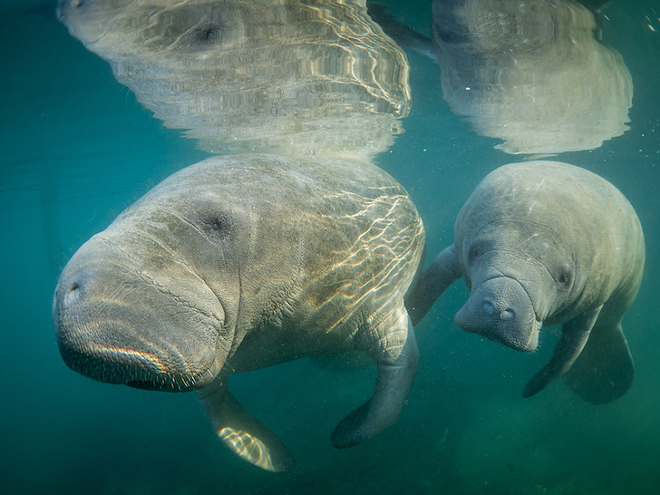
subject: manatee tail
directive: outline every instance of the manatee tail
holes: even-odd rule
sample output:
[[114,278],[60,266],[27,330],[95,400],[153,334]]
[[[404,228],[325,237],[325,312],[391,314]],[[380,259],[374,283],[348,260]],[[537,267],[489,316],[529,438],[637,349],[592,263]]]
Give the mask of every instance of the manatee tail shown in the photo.
[[453,244],[440,252],[428,268],[421,273],[414,282],[406,296],[405,305],[413,325],[416,325],[426,314],[438,298],[450,285],[461,277],[458,262]]
[[217,380],[197,392],[198,397],[211,421],[216,434],[233,453],[245,461],[265,470],[273,472],[281,472],[291,470],[294,464],[293,456],[286,446],[272,432],[249,413],[228,391],[224,380]]
[[392,362],[379,362],[377,380],[372,398],[341,421],[332,433],[331,442],[337,448],[347,448],[358,444],[370,438],[395,423],[410,391],[416,373],[418,360],[418,351],[412,322],[408,316],[408,327],[406,343],[398,358]]
[[621,397],[630,387],[633,381],[635,373],[633,360],[625,337],[620,324],[615,326],[601,327],[594,328],[584,349],[569,371],[563,377],[567,385],[582,399],[594,404],[601,404],[613,401]]

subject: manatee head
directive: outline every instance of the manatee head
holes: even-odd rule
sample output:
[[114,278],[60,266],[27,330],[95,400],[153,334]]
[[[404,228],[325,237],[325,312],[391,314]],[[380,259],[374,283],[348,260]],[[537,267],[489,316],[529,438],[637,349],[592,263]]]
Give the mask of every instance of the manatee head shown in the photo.
[[456,324],[466,331],[479,334],[517,350],[531,352],[537,348],[540,329],[545,321],[568,305],[575,278],[575,263],[559,237],[549,227],[515,218],[492,221],[473,233],[457,237],[456,250],[467,283],[471,290],[471,296],[455,317]]
[[53,319],[60,352],[66,364],[77,372],[97,380],[153,390],[180,391],[198,389],[211,382],[220,371],[231,348],[234,326],[231,315],[235,313],[238,286],[231,268],[232,223],[211,195],[201,194],[190,199],[183,196],[189,191],[183,186],[178,194],[171,186],[168,194],[162,194],[161,186],[129,208],[107,229],[91,238],[73,256],[61,274],[53,299]]

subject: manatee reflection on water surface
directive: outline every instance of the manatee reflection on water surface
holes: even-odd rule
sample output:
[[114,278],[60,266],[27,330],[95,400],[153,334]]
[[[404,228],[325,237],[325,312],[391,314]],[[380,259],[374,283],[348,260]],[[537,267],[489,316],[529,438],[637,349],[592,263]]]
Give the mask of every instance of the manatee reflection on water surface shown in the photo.
[[201,149],[217,153],[264,152],[287,155],[310,155],[366,159],[390,147],[394,135],[402,132],[399,119],[408,115],[410,103],[408,79],[409,67],[404,52],[367,16],[365,0],[312,2],[275,0],[220,2],[213,0],[92,0],[88,1],[60,0],[57,16],[88,49],[110,62],[116,78],[135,92],[138,100],[170,128],[185,129],[187,136],[199,140]]
[[596,18],[592,11],[572,0],[529,0],[510,2],[491,0],[434,0],[433,5],[433,43],[441,69],[442,93],[454,113],[465,117],[478,134],[503,140],[496,148],[511,154],[547,154],[596,149],[605,141],[623,134],[628,128],[628,111],[632,104],[633,85],[631,76],[620,54],[600,41]]

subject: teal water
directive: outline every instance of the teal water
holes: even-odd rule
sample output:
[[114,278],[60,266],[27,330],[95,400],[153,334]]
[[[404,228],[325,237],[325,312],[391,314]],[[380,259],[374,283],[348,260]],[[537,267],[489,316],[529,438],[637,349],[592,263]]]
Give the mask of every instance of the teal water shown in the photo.
[[[213,493],[254,494],[359,493],[654,494],[660,492],[660,337],[656,299],[660,291],[660,197],[660,22],[657,1],[614,1],[607,7],[602,39],[620,51],[633,77],[635,89],[629,132],[593,151],[562,154],[559,159],[592,170],[614,183],[635,206],[646,234],[647,263],[640,293],[623,322],[638,373],[632,388],[621,400],[600,407],[584,403],[559,381],[531,399],[521,399],[523,385],[549,357],[557,337],[553,329],[544,329],[540,351],[529,356],[464,333],[453,324],[453,316],[468,295],[463,283],[450,288],[416,330],[422,358],[414,387],[397,425],[358,447],[340,451],[330,445],[329,436],[336,423],[372,392],[374,370],[332,371],[303,360],[232,378],[232,389],[239,400],[285,441],[298,459],[294,471],[274,476],[238,461],[216,439],[192,394],[158,394],[95,382],[68,370],[61,360],[54,337],[50,312],[52,293],[60,270],[76,249],[93,234],[106,227],[118,213],[169,174],[206,156],[176,131],[165,129],[113,76],[108,64],[87,50],[56,21],[51,2],[0,2],[0,127],[0,257],[2,261],[0,370],[4,387],[0,409],[0,493]],[[493,149],[494,140],[478,136],[448,108],[440,94],[440,68],[422,55],[409,51],[413,107],[395,144],[377,163],[399,180],[413,196],[427,228],[429,253],[434,254],[452,241],[453,219],[474,186],[489,171],[516,158]],[[423,33],[429,34],[429,3],[392,1],[391,12]]]

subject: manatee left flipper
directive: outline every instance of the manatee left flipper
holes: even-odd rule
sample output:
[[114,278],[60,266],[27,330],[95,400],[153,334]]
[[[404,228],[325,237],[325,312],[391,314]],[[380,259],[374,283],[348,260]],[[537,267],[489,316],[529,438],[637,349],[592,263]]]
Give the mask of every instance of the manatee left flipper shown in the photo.
[[580,398],[594,404],[601,404],[613,401],[621,397],[630,387],[634,379],[635,371],[633,360],[620,324],[605,326],[596,326],[592,331],[585,347],[580,355],[568,372],[563,377],[566,383]]
[[527,398],[537,393],[544,388],[552,381],[561,376],[568,371],[577,359],[584,348],[590,336],[591,331],[600,313],[602,306],[600,306],[575,319],[565,323],[562,327],[562,335],[551,359],[526,385],[523,391],[523,397]]
[[224,380],[217,379],[213,383],[197,392],[198,397],[211,421],[216,434],[231,451],[242,459],[265,470],[275,472],[289,471],[294,465],[293,455],[280,439],[248,412],[228,391]]
[[416,373],[419,356],[412,321],[407,316],[408,325],[406,342],[398,358],[391,362],[379,362],[377,379],[372,398],[341,421],[331,435],[331,443],[337,448],[347,448],[365,441],[393,424],[397,419],[410,391]]

